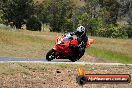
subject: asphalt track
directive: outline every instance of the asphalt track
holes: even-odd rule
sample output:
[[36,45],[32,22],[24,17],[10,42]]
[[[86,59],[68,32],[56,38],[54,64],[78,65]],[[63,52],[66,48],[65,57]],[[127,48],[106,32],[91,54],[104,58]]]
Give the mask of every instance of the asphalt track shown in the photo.
[[58,59],[50,61],[46,61],[46,59],[42,58],[39,59],[35,58],[37,59],[25,58],[21,58],[7,57],[0,57],[0,63],[37,63],[52,64],[73,64],[88,65],[118,65],[116,66],[121,65],[128,66],[132,66],[132,64],[128,64],[116,63],[99,63],[87,62],[75,61],[77,62],[72,62],[67,59],[63,60],[65,59],[59,59],[58,61]]

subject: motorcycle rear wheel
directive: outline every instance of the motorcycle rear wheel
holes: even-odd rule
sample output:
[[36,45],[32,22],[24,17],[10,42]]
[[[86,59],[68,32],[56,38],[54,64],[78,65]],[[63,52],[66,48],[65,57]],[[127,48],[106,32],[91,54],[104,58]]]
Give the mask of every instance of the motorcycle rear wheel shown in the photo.
[[73,62],[77,61],[78,60],[84,55],[85,51],[84,49],[83,51],[76,56],[70,57],[69,60]]
[[74,62],[80,59],[81,58],[75,57],[70,57],[69,60],[73,62]]
[[46,58],[47,61],[51,61],[51,60],[55,59],[55,51],[56,50],[52,49],[47,53]]
[[80,54],[79,57],[80,58],[84,55],[85,51],[84,49]]

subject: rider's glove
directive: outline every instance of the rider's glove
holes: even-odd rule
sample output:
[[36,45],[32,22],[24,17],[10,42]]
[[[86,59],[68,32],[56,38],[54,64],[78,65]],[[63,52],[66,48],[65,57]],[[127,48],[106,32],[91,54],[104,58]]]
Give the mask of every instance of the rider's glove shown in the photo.
[[75,32],[71,32],[70,34],[71,36],[75,35]]
[[73,45],[71,44],[69,44],[69,48],[73,48]]

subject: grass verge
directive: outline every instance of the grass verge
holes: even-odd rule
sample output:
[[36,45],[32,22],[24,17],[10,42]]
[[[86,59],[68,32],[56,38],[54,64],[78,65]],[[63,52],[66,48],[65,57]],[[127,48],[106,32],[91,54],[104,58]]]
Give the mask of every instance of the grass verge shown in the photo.
[[87,53],[96,57],[101,58],[106,61],[110,62],[114,62],[127,63],[132,63],[132,39],[117,39],[107,38],[97,37],[93,37],[94,41],[93,45],[88,49],[86,51]]
[[87,53],[96,57],[101,58],[106,61],[110,62],[114,62],[127,63],[132,63],[132,57],[130,57],[124,54],[119,53],[106,50],[103,50],[93,47],[90,48],[86,50]]
[[[11,57],[31,58],[45,58],[47,52],[52,48],[55,43],[55,40],[57,33],[47,32],[41,32],[23,31],[18,31],[4,30],[0,30],[0,56]],[[96,58],[100,58],[100,60],[100,62],[102,58],[104,60],[102,61],[115,62],[128,63],[132,63],[132,39],[115,39],[107,38],[95,37],[91,37],[94,39],[94,43],[91,46],[91,47],[86,50],[85,56],[80,59],[83,61],[89,61],[88,58],[90,57],[87,57],[89,54],[96,57],[95,59],[94,62],[98,62],[99,60],[96,60]],[[91,59],[90,61],[92,61]]]
[[[45,55],[49,49],[55,42],[53,41],[55,37],[54,36],[52,37],[53,34],[51,33],[44,33],[44,34],[40,32],[36,32],[22,31],[14,31],[4,30],[0,30],[0,56],[4,56],[15,57],[32,58],[40,58],[45,57]],[[49,36],[50,35],[52,36]]]

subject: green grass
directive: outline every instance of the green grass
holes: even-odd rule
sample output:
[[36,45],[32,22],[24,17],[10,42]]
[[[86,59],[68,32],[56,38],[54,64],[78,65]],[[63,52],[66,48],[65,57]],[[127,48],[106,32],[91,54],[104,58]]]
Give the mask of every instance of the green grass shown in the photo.
[[[43,58],[44,56],[44,59],[47,52],[50,48],[53,48],[50,46],[53,46],[55,42],[54,40],[55,38],[55,32],[54,34],[52,33],[35,32],[25,31],[14,31],[4,30],[0,30],[0,56],[18,57],[29,58]],[[51,35],[53,36],[48,36]]]
[[88,49],[87,48],[86,52],[91,55],[95,56],[99,58],[101,58],[106,61],[111,62],[115,62],[128,63],[132,63],[132,57],[127,56],[127,55],[115,52],[104,50],[99,49],[94,47],[92,47]]
[[[57,33],[47,32],[42,32],[24,31],[20,30],[22,31],[1,30],[0,31],[0,56],[13,57],[33,58],[45,58],[47,52],[52,48],[55,43],[55,41]],[[132,39],[114,39],[108,38],[94,37],[90,37],[94,39],[94,43],[91,46],[91,47],[86,50],[86,54],[84,55],[91,55],[96,57],[97,58],[103,59],[103,61],[114,62],[128,63],[132,63]],[[88,61],[87,58],[88,57],[83,57],[82,60]]]
[[132,63],[132,40],[130,39],[117,39],[105,38],[97,37],[93,37],[94,41],[93,46],[92,44],[90,48],[86,50],[87,54],[89,54],[99,58],[101,58],[106,61],[118,62],[125,63]]

